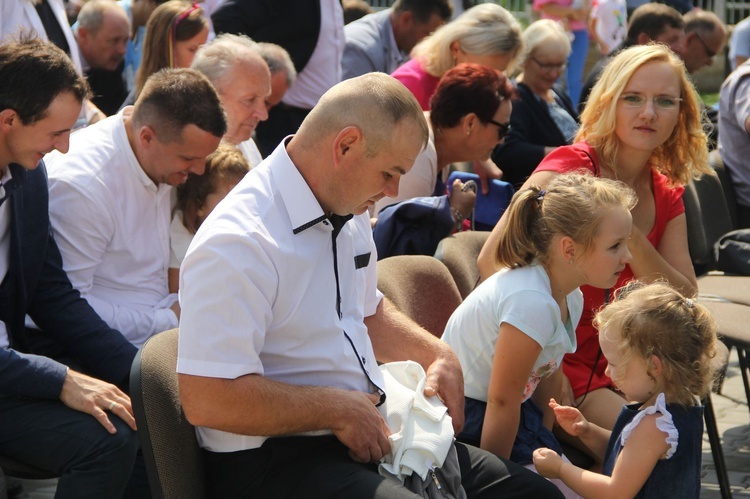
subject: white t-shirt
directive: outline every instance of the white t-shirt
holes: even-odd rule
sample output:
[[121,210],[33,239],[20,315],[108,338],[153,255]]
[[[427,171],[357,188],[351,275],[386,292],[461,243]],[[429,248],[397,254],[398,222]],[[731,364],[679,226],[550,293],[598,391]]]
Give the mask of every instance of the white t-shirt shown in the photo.
[[261,154],[256,144],[252,138],[249,139],[238,144],[237,147],[242,154],[248,162],[251,169],[257,166],[263,159]]
[[169,268],[175,269],[179,269],[191,242],[194,236],[184,225],[183,220],[183,214],[182,210],[175,210],[170,227],[170,257]]
[[581,316],[583,307],[583,295],[578,288],[566,297],[569,321],[562,323],[559,306],[552,297],[549,278],[541,265],[536,264],[512,270],[504,269],[494,274],[473,291],[451,316],[442,339],[455,350],[463,369],[466,396],[486,403],[499,330],[502,323],[507,323],[519,329],[543,348],[534,365],[523,393],[523,402],[530,397],[541,379],[554,373],[561,365],[564,354],[574,352],[576,348],[575,329]]
[[[341,318],[337,311],[337,294],[331,224],[304,179],[290,159],[283,142],[267,159],[247,174],[201,225],[181,266],[180,287],[181,316],[177,372],[198,376],[232,379],[249,374],[258,374],[280,382],[296,385],[327,386],[371,392],[373,388],[362,369],[361,362],[376,386],[383,387],[382,375],[377,366],[364,319],[374,314],[383,295],[377,290],[376,251],[367,214],[356,216],[344,225],[336,239]],[[199,426],[197,432],[200,446],[215,452],[230,452],[259,447],[267,437],[239,435]]]
[[50,217],[55,238],[63,257],[64,267],[73,285],[108,325],[118,330],[136,346],[140,346],[152,335],[178,326],[177,316],[168,308],[177,300],[177,296],[168,292],[167,273],[170,252],[169,239],[172,188],[166,184],[156,185],[141,168],[129,144],[125,129],[123,113],[133,111],[128,109],[71,135],[69,152],[64,155],[56,151],[45,156],[50,188]]
[[590,16],[596,19],[596,35],[598,39],[604,47],[603,53],[608,54],[620,46],[625,39],[627,34],[627,9],[625,0],[597,0],[593,3]]

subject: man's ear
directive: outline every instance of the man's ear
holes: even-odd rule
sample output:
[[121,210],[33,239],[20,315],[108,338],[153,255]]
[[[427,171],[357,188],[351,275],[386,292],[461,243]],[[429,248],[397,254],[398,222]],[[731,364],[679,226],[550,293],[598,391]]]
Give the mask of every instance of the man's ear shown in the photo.
[[398,27],[401,32],[407,31],[411,29],[415,23],[414,16],[411,11],[405,10],[398,15],[397,20]]
[[155,131],[148,125],[142,125],[138,130],[138,141],[142,148],[147,149],[153,145],[154,141],[158,140]]
[[6,132],[12,128],[16,123],[20,123],[20,118],[15,110],[11,109],[5,109],[0,112],[0,130]]
[[362,146],[363,138],[362,133],[358,127],[354,126],[348,126],[340,131],[333,141],[334,155],[337,164],[345,158],[352,155],[358,147]]
[[640,33],[637,38],[637,44],[640,45],[644,45],[651,41],[653,41],[652,40],[648,34],[644,33]]
[[77,34],[76,38],[79,42],[86,42],[88,38],[89,34],[89,33],[88,29],[83,27],[79,26],[77,30]]

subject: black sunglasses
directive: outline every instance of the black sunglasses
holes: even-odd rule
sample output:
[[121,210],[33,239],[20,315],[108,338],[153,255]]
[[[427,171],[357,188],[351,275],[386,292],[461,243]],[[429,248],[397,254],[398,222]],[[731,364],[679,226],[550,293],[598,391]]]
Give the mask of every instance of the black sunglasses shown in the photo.
[[507,135],[511,128],[510,123],[501,123],[496,121],[492,119],[489,119],[488,122],[497,126],[498,128],[498,141],[503,139]]

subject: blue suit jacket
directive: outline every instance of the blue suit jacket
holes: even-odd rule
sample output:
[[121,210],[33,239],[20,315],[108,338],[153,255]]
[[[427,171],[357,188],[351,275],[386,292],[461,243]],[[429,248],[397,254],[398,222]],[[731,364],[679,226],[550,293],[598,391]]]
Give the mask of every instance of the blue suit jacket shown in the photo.
[[[345,35],[346,43],[342,61],[343,75],[344,79],[352,78],[369,72],[378,71],[390,74],[400,65],[392,62],[394,57],[400,55],[393,53],[394,48],[391,44],[392,30],[390,18],[393,9],[389,8],[363,17],[345,26]],[[407,56],[401,63],[408,61]]]
[[79,361],[84,371],[98,378],[124,387],[137,349],[118,332],[106,324],[72,286],[62,266],[62,258],[51,232],[48,210],[48,192],[46,172],[43,162],[33,171],[11,163],[10,168],[15,187],[12,195],[6,202],[11,203],[9,271],[0,287],[0,317],[8,331],[11,349],[0,349],[0,394],[55,399],[59,397],[66,372],[65,366],[49,358],[28,354],[24,328],[24,318],[27,313],[45,334],[50,336],[62,350]]

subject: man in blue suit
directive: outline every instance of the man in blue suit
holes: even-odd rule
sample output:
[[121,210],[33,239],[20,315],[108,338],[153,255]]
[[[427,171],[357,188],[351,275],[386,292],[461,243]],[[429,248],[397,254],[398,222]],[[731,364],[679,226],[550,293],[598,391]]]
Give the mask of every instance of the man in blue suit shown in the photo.
[[344,30],[346,43],[342,63],[343,75],[344,79],[352,78],[370,72],[376,71],[390,73],[409,60],[409,54],[413,47],[421,40],[450,19],[452,12],[450,0],[396,0],[391,8],[365,16],[345,26]]
[[[118,386],[125,388],[135,349],[117,330],[109,328],[71,285],[63,269],[61,256],[50,231],[46,173],[42,157],[53,149],[66,153],[71,130],[90,89],[65,54],[51,43],[27,38],[0,46],[0,454],[60,474],[56,498],[121,498],[131,473],[138,447],[130,399]],[[55,340],[87,375],[47,358],[27,353],[23,319],[28,314],[43,332]]]

